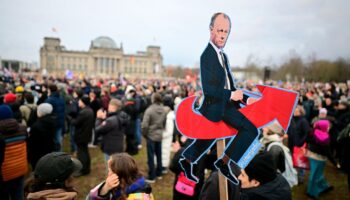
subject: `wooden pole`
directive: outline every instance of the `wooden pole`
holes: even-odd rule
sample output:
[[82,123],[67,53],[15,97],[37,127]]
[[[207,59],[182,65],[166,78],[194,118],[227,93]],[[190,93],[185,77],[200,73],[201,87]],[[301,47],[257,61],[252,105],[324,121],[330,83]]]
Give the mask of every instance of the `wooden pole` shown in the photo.
[[[219,179],[219,186],[220,200],[228,200],[228,193],[227,178],[220,173],[218,173]],[[223,156],[221,155],[223,154],[225,147],[225,139],[221,139],[217,140],[217,157]]]

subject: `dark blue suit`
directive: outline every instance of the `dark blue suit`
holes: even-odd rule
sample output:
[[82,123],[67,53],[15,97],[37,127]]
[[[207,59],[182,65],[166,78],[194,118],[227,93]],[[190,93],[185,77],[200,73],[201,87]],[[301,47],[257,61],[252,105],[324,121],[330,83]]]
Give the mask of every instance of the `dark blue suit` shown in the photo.
[[[200,68],[202,87],[204,98],[202,105],[199,108],[200,113],[209,120],[214,122],[223,121],[232,127],[238,130],[238,132],[235,138],[231,138],[227,145],[224,153],[237,164],[252,143],[258,136],[258,129],[242,114],[238,110],[240,102],[235,102],[230,99],[231,95],[231,92],[236,90],[234,85],[233,78],[228,67],[229,63],[226,55],[224,53],[225,66],[228,73],[228,77],[231,85],[231,90],[225,89],[225,84],[226,78],[225,71],[219,60],[217,53],[212,45],[209,43],[201,56],[200,63]],[[183,157],[192,163],[196,163],[212,146],[216,140],[201,140],[197,139],[183,153]],[[246,102],[249,96],[244,95],[243,101]]]

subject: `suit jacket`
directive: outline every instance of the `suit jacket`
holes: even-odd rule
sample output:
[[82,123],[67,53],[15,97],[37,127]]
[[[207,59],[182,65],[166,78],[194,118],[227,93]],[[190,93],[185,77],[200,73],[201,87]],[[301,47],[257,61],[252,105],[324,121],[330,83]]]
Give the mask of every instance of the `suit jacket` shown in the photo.
[[[209,120],[215,122],[222,120],[226,104],[230,102],[231,92],[236,90],[233,80],[233,78],[229,68],[229,63],[226,55],[224,53],[225,65],[227,67],[229,79],[230,80],[231,90],[224,89],[225,85],[226,77],[225,71],[223,67],[220,63],[217,53],[212,45],[211,46],[210,42],[202,54],[200,60],[200,70],[202,87],[204,99],[199,109],[202,115],[206,117]],[[246,102],[249,96],[244,95],[243,101]],[[234,102],[235,107],[239,107],[239,102]]]

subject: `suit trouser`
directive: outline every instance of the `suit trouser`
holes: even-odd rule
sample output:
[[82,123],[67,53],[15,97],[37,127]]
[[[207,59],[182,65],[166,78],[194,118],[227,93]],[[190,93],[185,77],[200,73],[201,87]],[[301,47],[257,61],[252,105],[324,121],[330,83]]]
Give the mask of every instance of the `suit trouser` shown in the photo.
[[[235,108],[232,102],[231,102],[226,105],[223,117],[223,121],[227,124],[234,128],[238,130],[237,136],[231,138],[227,145],[224,153],[229,157],[235,162],[238,163],[238,162],[256,138],[258,135],[258,131],[256,127],[241,113]],[[206,140],[196,139],[183,153],[184,157],[192,162],[197,162],[200,157],[208,151],[212,147],[216,140],[210,139]]]

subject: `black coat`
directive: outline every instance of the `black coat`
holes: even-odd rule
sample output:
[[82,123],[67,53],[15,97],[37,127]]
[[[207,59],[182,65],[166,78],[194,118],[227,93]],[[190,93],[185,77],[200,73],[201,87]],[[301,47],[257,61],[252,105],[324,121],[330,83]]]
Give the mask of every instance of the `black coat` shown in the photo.
[[75,134],[74,138],[76,143],[79,144],[87,144],[91,141],[92,133],[94,125],[94,115],[93,110],[89,107],[87,106],[80,111],[76,119],[71,119],[71,123],[75,126],[76,130],[75,129]]
[[[264,184],[257,187],[246,189],[241,189],[239,185],[235,185],[228,181],[228,199],[231,200],[291,200],[291,189],[287,181],[282,175],[278,175],[275,179],[269,182]],[[201,200],[207,200],[220,199],[218,177],[218,171],[214,171],[210,176],[203,186],[202,191],[200,197]]]
[[102,138],[101,143],[101,148],[103,152],[109,155],[110,155],[114,153],[119,153],[124,151],[124,139],[125,129],[124,127],[127,122],[125,121],[129,120],[127,115],[124,113],[118,112],[114,112],[116,113],[109,113],[107,118],[106,119],[106,120],[97,119],[95,124],[96,128],[95,129],[95,133],[100,136],[101,134]]
[[294,146],[296,146],[300,147],[305,143],[308,136],[311,130],[311,128],[308,121],[307,121],[305,117],[296,117],[294,116],[291,121],[290,126],[287,133],[288,135],[288,146],[292,154],[293,152]]
[[[217,53],[212,45],[211,46],[210,42],[202,54],[200,60],[200,71],[202,87],[204,96],[204,100],[199,110],[208,120],[216,122],[222,120],[223,115],[225,106],[230,100],[231,95],[231,91],[235,91],[236,89],[234,85],[233,78],[229,69],[228,75],[230,80],[231,90],[224,89],[226,77],[224,69],[220,63]],[[224,53],[225,61],[225,65],[230,66],[226,55]],[[243,101],[246,102],[249,96],[244,95]],[[235,106],[238,107],[239,103],[236,102]]]
[[55,149],[55,145],[54,140],[57,123],[56,117],[53,115],[47,115],[37,119],[37,120],[32,126],[30,130],[28,141],[28,159],[32,165],[33,169],[34,169],[37,162],[40,158],[48,153],[52,153]]

